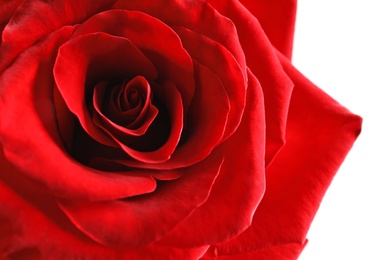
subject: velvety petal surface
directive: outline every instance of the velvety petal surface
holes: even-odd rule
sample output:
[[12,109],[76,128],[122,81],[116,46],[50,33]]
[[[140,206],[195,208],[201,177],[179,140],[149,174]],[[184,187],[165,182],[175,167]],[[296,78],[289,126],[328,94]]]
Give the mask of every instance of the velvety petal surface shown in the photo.
[[116,146],[116,143],[97,127],[93,122],[91,113],[89,112],[88,103],[92,103],[92,96],[93,88],[99,81],[121,80],[138,76],[142,76],[151,81],[157,77],[157,72],[154,66],[132,42],[127,39],[122,37],[112,36],[105,33],[96,33],[79,36],[67,42],[59,49],[57,58],[54,67],[54,75],[56,84],[69,110],[76,115],[85,131],[93,138],[100,143],[111,146]]
[[251,225],[253,215],[265,191],[264,138],[265,138],[263,96],[258,81],[249,71],[248,92],[244,114],[241,124],[235,133],[215,150],[224,153],[224,161],[219,175],[214,185],[209,198],[202,206],[198,208],[186,219],[182,222],[169,234],[160,241],[158,244],[182,247],[190,247],[217,243],[233,237],[243,231]]
[[297,0],[280,0],[276,1],[262,0],[255,1],[251,0],[239,0],[258,20],[272,44],[283,54],[289,59],[291,59],[292,53],[293,42],[297,4]]
[[163,183],[151,194],[123,200],[100,202],[95,202],[75,200],[69,201],[64,200],[60,201],[61,207],[75,225],[94,240],[106,245],[116,246],[121,245],[144,246],[162,237],[195,209],[203,204],[208,198],[215,180],[218,176],[223,159],[220,154],[215,154],[207,159],[191,167],[183,168],[183,176],[176,180]]
[[[100,121],[108,131],[116,135],[129,136],[141,136],[146,132],[158,114],[158,110],[151,102],[151,95],[152,91],[147,80],[140,76],[138,76],[128,82],[126,86],[121,86],[122,90],[119,90],[117,95],[116,90],[108,88],[107,84],[99,84],[94,87],[93,94],[93,122]],[[128,100],[122,101],[122,97],[117,97],[114,95],[121,96],[138,95],[138,99],[137,104],[132,108]],[[126,90],[132,85],[137,85],[132,88],[141,88],[139,89],[134,89],[132,93],[125,93],[132,90]],[[120,108],[125,104],[128,108],[124,110]],[[143,94],[143,98],[139,97]]]
[[220,44],[205,36],[194,32],[183,27],[173,27],[180,37],[184,47],[189,53],[193,59],[207,67],[217,75],[225,89],[229,97],[229,101],[230,107],[228,119],[224,134],[223,140],[229,137],[237,128],[241,120],[245,105],[247,84],[245,76],[241,71],[238,63],[229,51]]
[[[1,0],[0,3],[0,35],[2,35],[2,32],[4,28],[7,24],[16,10],[23,1],[24,0]],[[2,36],[0,39],[0,45],[2,41]]]
[[303,244],[306,238],[306,234],[323,197],[335,174],[350,148],[360,132],[361,126],[361,118],[352,114],[309,81],[292,66],[288,59],[280,55],[284,69],[293,81],[295,85],[290,107],[287,128],[287,141],[275,160],[267,169],[267,191],[254,216],[252,225],[244,232],[230,241],[217,245],[215,250],[221,255],[228,255],[291,243]]
[[138,260],[149,259],[199,259],[207,250],[209,246],[187,249],[181,249],[169,247],[161,247],[153,245],[138,248],[126,247],[119,247],[109,248],[96,243],[74,227],[73,225],[58,207],[55,198],[41,189],[22,175],[6,161],[0,146],[0,233],[0,259],[95,259],[99,260],[114,259],[134,259]]
[[17,259],[297,259],[307,242],[306,234],[322,199],[336,172],[360,132],[361,118],[352,114],[311,83],[291,65],[291,59],[296,7],[296,0],[204,0],[200,1],[178,0],[98,0],[94,1],[0,0],[0,189],[0,258]]
[[115,0],[88,0],[80,2],[71,2],[36,0],[25,0],[19,7],[13,15],[11,19],[4,29],[2,36],[2,47],[0,51],[0,71],[3,71],[15,58],[19,54],[24,50],[31,46],[41,38],[67,25],[73,25],[82,22],[94,14],[109,8],[114,4]]
[[260,82],[264,95],[264,100],[266,116],[266,148],[266,166],[270,163],[285,142],[285,131],[288,111],[293,85],[291,81],[283,70],[275,51],[267,36],[256,18],[237,0],[209,0],[217,10],[231,19],[235,24],[243,50],[244,50],[248,66]]
[[[31,48],[18,58],[0,77],[0,141],[3,145],[5,154],[8,160],[27,176],[39,182],[56,195],[67,197],[87,198],[95,200],[121,198],[151,192],[156,188],[156,181],[149,175],[140,175],[135,171],[118,173],[96,171],[77,162],[69,155],[64,146],[57,127],[56,115],[53,98],[54,79],[52,74],[52,70],[58,47],[70,36],[74,29],[73,27],[63,27],[44,41]],[[41,148],[43,143],[45,149]]]
[[148,14],[159,19],[171,27],[176,26],[181,26],[208,37],[219,43],[228,49],[236,59],[240,66],[243,73],[246,74],[246,65],[244,53],[238,39],[237,31],[233,22],[219,13],[206,1],[190,1],[174,0],[170,1],[154,0],[147,1],[139,0],[130,1],[124,0],[118,0],[113,7],[113,9],[137,10]]
[[[134,137],[127,135],[122,135],[122,138],[107,130],[97,122],[97,125],[101,127],[104,132],[108,135],[132,158],[136,159],[138,164],[154,164],[164,162],[170,159],[171,156],[175,150],[180,139],[183,127],[183,113],[184,115],[182,100],[180,94],[175,85],[171,84],[166,84],[162,89],[161,98],[168,102],[166,102],[168,116],[164,117],[161,117],[161,113],[155,120],[156,124],[153,129],[154,124],[152,124],[149,130],[142,137]],[[134,146],[134,143],[143,149],[147,149],[150,143],[154,149],[156,143],[160,143],[159,137],[162,136],[165,129],[168,133],[167,140],[156,149],[151,151],[139,151],[128,146]],[[135,142],[127,146],[126,142],[133,140]]]
[[218,251],[216,251],[214,247],[210,247],[206,253],[201,259],[205,260],[209,259],[238,260],[260,260],[258,259],[267,260],[296,260],[299,256],[307,243],[307,239],[303,244],[297,243],[291,243],[274,246],[258,250],[247,252],[238,252],[237,254],[227,255],[218,255]]
[[[133,167],[154,169],[161,170],[175,169],[190,166],[198,162],[207,157],[220,142],[223,137],[230,108],[229,99],[226,90],[217,76],[205,66],[194,61],[194,75],[197,88],[186,118],[185,126],[181,138],[181,143],[174,152],[169,160],[163,163],[149,164],[142,163],[125,160],[112,160],[115,162]],[[218,102],[215,102],[215,97],[218,97]]]
[[171,28],[159,20],[142,12],[121,10],[112,10],[97,14],[89,19],[78,28],[73,36],[74,37],[85,34],[99,32],[104,32],[116,36],[124,37],[130,40],[154,65],[158,73],[158,77],[157,81],[161,83],[169,81],[176,85],[182,97],[185,113],[193,97],[195,89],[193,73],[193,66],[191,58],[183,47],[179,38]]

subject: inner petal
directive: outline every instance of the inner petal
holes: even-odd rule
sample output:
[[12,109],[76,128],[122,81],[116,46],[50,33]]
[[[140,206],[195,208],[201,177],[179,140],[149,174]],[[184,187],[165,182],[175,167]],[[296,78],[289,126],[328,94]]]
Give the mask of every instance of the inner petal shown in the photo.
[[157,72],[154,66],[132,42],[124,38],[112,36],[104,33],[96,33],[79,36],[64,44],[59,50],[56,62],[54,66],[54,77],[59,90],[67,106],[72,113],[76,115],[85,131],[94,139],[103,144],[111,146],[117,146],[115,142],[95,125],[91,117],[91,107],[93,90],[98,82],[105,81],[110,81],[127,78],[131,78],[141,75],[151,81],[155,80],[157,76]]
[[104,131],[108,131],[117,138],[122,139],[127,139],[132,136],[139,136],[145,134],[151,124],[152,124],[158,113],[158,109],[151,103],[151,91],[150,86],[144,78],[140,77],[137,77],[126,84],[126,85],[122,90],[127,88],[130,89],[132,88],[127,86],[135,86],[145,90],[146,94],[139,94],[146,97],[141,99],[146,101],[139,102],[136,108],[125,111],[124,112],[119,109],[121,105],[114,102],[122,99],[119,97],[115,97],[115,95],[122,95],[127,90],[121,91],[117,91],[118,85],[113,88],[109,86],[109,84],[105,82],[101,82],[94,88],[93,99],[93,107],[91,108],[93,112],[93,122]]
[[158,72],[158,83],[161,84],[168,81],[174,83],[179,92],[182,100],[185,115],[195,93],[195,84],[193,74],[193,64],[190,56],[184,48],[178,35],[173,31],[171,27],[157,19],[144,13],[136,11],[110,10],[111,11],[102,12],[92,17],[81,25],[73,35],[75,37],[81,35],[102,32],[129,39],[132,43],[140,49],[143,53],[153,64]]
[[150,96],[151,90],[150,92],[150,87],[147,81],[142,77],[136,77],[126,84],[125,86],[120,93],[120,94],[117,98],[119,102],[119,107],[123,112],[131,110],[136,107],[140,107],[141,104],[145,102],[145,94],[149,96]]
[[136,129],[145,124],[149,125],[155,116],[148,117],[148,113],[151,111],[152,93],[151,88],[147,80],[143,76],[138,76],[128,81],[124,81],[120,85],[118,84],[112,87],[107,85],[107,82],[101,82],[94,88],[93,101],[95,110],[109,121],[116,124],[129,129]]

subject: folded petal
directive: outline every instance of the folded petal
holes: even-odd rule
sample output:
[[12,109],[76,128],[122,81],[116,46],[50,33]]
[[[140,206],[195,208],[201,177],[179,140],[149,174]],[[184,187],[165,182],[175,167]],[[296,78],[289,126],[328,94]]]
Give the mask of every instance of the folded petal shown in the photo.
[[193,59],[210,69],[220,80],[228,95],[229,99],[230,109],[227,123],[224,134],[223,140],[229,137],[237,128],[241,120],[245,105],[246,91],[247,86],[246,77],[242,72],[238,63],[229,51],[219,43],[201,34],[196,33],[183,27],[174,27],[175,30],[179,35],[185,49],[186,49]]
[[[0,35],[2,35],[2,32],[4,28],[7,24],[15,12],[16,10],[23,1],[24,0],[10,0],[12,1],[6,0],[1,0],[0,3]],[[0,39],[0,45],[2,41],[2,36]]]
[[82,22],[92,15],[111,7],[116,0],[88,0],[80,2],[68,2],[64,3],[60,1],[30,0],[25,0],[18,8],[4,29],[2,36],[2,47],[0,51],[0,71],[4,70],[21,52],[31,46],[40,39],[59,29],[64,26],[77,24]]
[[221,254],[226,255],[257,250],[269,247],[291,243],[303,244],[305,240],[307,232],[323,197],[335,174],[350,148],[360,132],[361,126],[361,118],[351,113],[310,82],[292,66],[288,59],[280,55],[284,69],[293,81],[295,85],[290,107],[287,128],[286,144],[272,163],[267,169],[267,191],[255,214],[251,227],[235,238],[230,241],[217,245],[217,251]]
[[193,74],[193,65],[190,57],[183,47],[179,38],[171,28],[159,20],[146,14],[137,11],[115,10],[105,11],[90,18],[75,31],[74,37],[85,34],[99,32],[104,32],[116,36],[124,37],[130,40],[153,64],[157,70],[158,74],[158,81],[161,85],[164,82],[169,81],[176,85],[181,95],[183,102],[185,114],[190,104],[194,94],[195,88]]
[[274,246],[258,250],[247,252],[238,252],[237,254],[227,255],[219,255],[217,250],[213,246],[209,248],[205,255],[200,259],[205,260],[218,259],[227,260],[231,259],[232,260],[236,260],[240,259],[247,260],[256,260],[260,259],[267,260],[294,260],[298,258],[307,243],[307,239],[303,244],[297,243],[291,243]]
[[265,147],[264,142],[265,136],[264,117],[263,96],[258,82],[252,73],[248,72],[249,77],[248,86],[248,91],[245,111],[240,125],[236,132],[216,149],[217,152],[223,153],[225,159],[218,177],[214,185],[209,198],[203,205],[198,208],[186,219],[182,222],[169,234],[157,243],[163,245],[167,245],[181,247],[189,247],[210,244],[214,244],[232,238],[246,229],[251,225],[253,215],[265,191],[265,170],[264,159]]
[[208,37],[226,47],[232,54],[240,65],[243,74],[246,75],[246,67],[245,56],[240,45],[234,23],[229,19],[219,13],[206,1],[191,1],[173,0],[169,1],[159,0],[153,0],[149,1],[137,0],[130,1],[124,0],[118,0],[113,7],[113,9],[121,9],[141,11],[150,15],[160,20],[171,27],[176,26],[181,26]]
[[9,161],[19,169],[25,175],[37,181],[56,195],[75,198],[88,198],[94,200],[121,198],[151,192],[156,188],[156,181],[149,175],[141,175],[135,171],[118,173],[98,171],[81,164],[71,157],[65,148],[58,131],[53,93],[54,81],[52,71],[58,47],[69,38],[74,29],[73,27],[63,27],[45,40],[32,47],[21,55],[0,77],[0,142],[3,146],[5,155]]
[[76,200],[61,200],[59,203],[61,207],[75,225],[86,234],[96,241],[106,245],[116,246],[121,245],[144,246],[162,237],[187,216],[207,200],[215,180],[219,173],[222,162],[222,158],[220,154],[215,154],[207,159],[191,167],[183,168],[183,176],[176,180],[170,181],[166,183],[160,183],[160,185],[152,194],[121,200],[102,202],[96,202]]
[[[165,162],[170,159],[175,150],[180,139],[183,127],[183,106],[180,94],[175,85],[171,84],[165,84],[160,93],[161,97],[159,97],[165,105],[164,107],[166,111],[162,112],[162,108],[160,108],[159,114],[144,135],[137,137],[122,135],[122,138],[114,133],[107,131],[98,121],[97,124],[108,135],[132,158],[137,160],[133,165],[154,164]],[[156,91],[154,96],[158,96]]]
[[291,81],[283,70],[276,53],[266,34],[256,18],[237,0],[230,0],[226,1],[216,0],[209,0],[218,11],[232,20],[236,26],[238,35],[247,60],[247,65],[259,80],[264,94],[264,98],[266,118],[266,141],[267,146],[265,159],[268,166],[285,142],[285,131],[288,111],[293,85]]
[[154,66],[132,42],[125,38],[121,37],[112,36],[105,33],[97,33],[79,36],[63,44],[59,50],[58,54],[54,67],[54,75],[57,86],[69,110],[75,114],[78,118],[85,131],[93,138],[100,143],[111,146],[116,146],[115,142],[99,129],[93,122],[87,104],[92,102],[92,94],[95,84],[102,81],[117,80],[121,80],[138,76],[142,76],[151,81],[157,77],[157,72]]
[[[141,136],[147,131],[150,125],[156,117],[158,113],[158,109],[151,103],[151,95],[152,91],[148,82],[145,78],[138,76],[129,81],[126,86],[119,86],[123,88],[119,93],[115,93],[115,89],[109,89],[106,82],[96,85],[93,91],[93,120],[95,123],[99,121],[112,133],[118,136],[125,136],[129,137],[134,136]],[[131,93],[126,93],[129,86],[134,85],[134,94],[139,96],[135,107],[130,107],[124,111],[117,108],[124,105],[123,103],[129,107],[128,100],[116,102],[120,104],[114,104],[116,99],[120,99],[114,95],[131,95]]]
[[[221,141],[225,130],[230,108],[229,98],[224,87],[218,77],[208,68],[194,61],[194,74],[196,86],[196,91],[185,120],[185,125],[182,133],[180,142],[177,148],[168,161],[161,163],[155,163],[151,164],[141,163],[137,161],[123,160],[111,160],[124,165],[134,167],[161,170],[175,169],[190,166],[206,158]],[[219,102],[215,102],[217,96]]]
[[21,174],[7,162],[1,151],[0,147],[0,242],[0,259],[7,259],[128,259],[140,260],[145,259],[199,259],[207,250],[209,246],[187,249],[181,249],[169,247],[163,247],[152,245],[145,247],[134,248],[128,246],[108,248],[95,242],[78,230],[58,207],[55,199]]
[[295,21],[297,5],[297,0],[280,0],[276,1],[262,0],[255,1],[251,0],[239,0],[258,20],[272,44],[283,54],[290,60],[292,55],[293,40],[295,25]]

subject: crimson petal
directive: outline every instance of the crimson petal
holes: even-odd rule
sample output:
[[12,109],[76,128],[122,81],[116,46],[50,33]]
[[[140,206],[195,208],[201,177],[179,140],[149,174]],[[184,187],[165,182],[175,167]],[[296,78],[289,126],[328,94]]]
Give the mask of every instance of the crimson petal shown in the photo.
[[112,113],[106,116],[102,110],[102,108],[107,89],[107,85],[98,85],[94,88],[93,101],[94,106],[93,121],[97,124],[102,124],[106,128],[115,136],[120,136],[128,138],[132,136],[139,136],[145,134],[145,133],[150,125],[156,117],[158,113],[157,108],[152,104],[150,99],[151,91],[150,87],[147,81],[143,77],[138,76],[130,81],[128,84],[130,84],[136,80],[141,81],[147,88],[147,97],[139,112],[134,115],[130,116],[125,112],[134,112],[132,111],[126,111],[116,112],[115,115],[118,118],[114,121],[125,120],[135,116],[135,120],[129,124],[130,125],[142,122],[141,126],[135,129],[128,126],[119,125],[118,123],[111,121]]
[[31,182],[21,176],[9,165],[1,152],[2,148],[0,147],[0,231],[0,259],[7,259],[123,259],[133,259],[137,260],[166,258],[171,259],[198,259],[207,251],[208,246],[188,249],[184,249],[152,245],[145,247],[134,248],[130,247],[121,247],[109,248],[96,243],[75,228],[62,211],[58,207],[54,197],[44,192]]
[[275,246],[270,247],[258,250],[247,252],[237,252],[236,254],[226,255],[221,255],[215,247],[210,247],[208,251],[201,259],[203,260],[214,259],[216,258],[224,260],[237,260],[241,259],[246,260],[257,260],[261,259],[268,260],[272,259],[277,260],[290,260],[297,259],[307,244],[307,240],[303,243],[292,243]]
[[[106,200],[127,197],[150,192],[156,188],[156,181],[149,175],[140,175],[136,172],[125,172],[120,174],[109,172],[103,172],[92,169],[78,163],[67,153],[60,136],[57,127],[56,113],[54,109],[53,93],[54,81],[52,74],[55,56],[60,45],[69,38],[73,31],[74,27],[64,27],[22,54],[0,77],[0,141],[3,146],[5,155],[9,161],[28,177],[37,181],[56,195],[71,198],[87,198],[93,200]],[[24,109],[25,105],[30,109]]]
[[297,0],[280,0],[276,1],[262,0],[255,1],[251,0],[240,0],[243,4],[259,21],[263,29],[273,45],[290,60],[292,55],[293,40],[295,25],[295,21],[297,5]]
[[152,194],[120,201],[100,202],[95,202],[75,200],[62,200],[58,203],[70,219],[77,227],[97,242],[108,245],[121,245],[144,246],[162,237],[187,216],[196,208],[203,204],[208,198],[210,191],[219,172],[223,160],[220,155],[216,154],[198,164],[191,167],[182,169],[183,176],[176,180],[165,183],[161,186]]
[[[161,163],[148,164],[127,160],[112,160],[118,163],[132,167],[153,169],[162,170],[175,169],[188,166],[198,162],[207,157],[211,152],[220,142],[224,134],[226,124],[230,108],[229,100],[226,91],[218,77],[206,67],[194,61],[195,77],[197,89],[186,119],[186,129],[183,130],[182,137],[183,142],[179,145],[168,161]],[[215,102],[215,97],[218,97],[218,102]]]
[[59,29],[64,26],[77,24],[82,22],[89,17],[94,14],[110,8],[115,2],[115,0],[87,0],[80,2],[68,2],[64,4],[60,1],[32,0],[24,0],[20,5],[5,28],[2,34],[2,50],[0,54],[0,71],[4,70],[21,52],[31,46],[40,39]]
[[[4,1],[4,0],[0,2],[0,35],[2,35],[3,30],[19,6],[23,1],[24,0],[18,0]],[[2,36],[0,39],[0,45],[2,42]]]
[[92,92],[92,87],[99,81],[124,79],[141,75],[152,81],[157,77],[157,73],[152,63],[141,53],[139,49],[126,38],[113,36],[103,33],[97,33],[79,36],[65,43],[59,50],[56,62],[54,68],[54,75],[57,86],[63,97],[68,107],[78,118],[85,131],[94,139],[103,144],[116,147],[116,143],[97,127],[93,122],[86,103],[86,93]]
[[[167,140],[158,149],[151,151],[140,151],[132,148],[112,133],[103,127],[97,121],[97,126],[109,136],[132,158],[136,159],[133,165],[145,165],[162,163],[170,159],[171,156],[175,150],[180,139],[183,127],[183,107],[181,97],[175,85],[168,83],[166,83],[162,90],[162,95],[168,102],[166,102],[169,118],[162,118],[165,122],[163,123],[170,123],[170,131]],[[141,147],[145,148],[147,139],[149,141],[158,138],[162,131],[161,127],[166,127],[157,125],[155,130],[154,128],[152,132],[146,132],[138,142],[141,143]],[[124,136],[124,139],[132,140],[133,141],[140,137],[131,138],[131,136]]]
[[291,102],[287,127],[287,141],[275,160],[267,169],[267,191],[254,217],[251,227],[235,238],[217,246],[218,252],[222,254],[234,254],[240,252],[248,252],[268,247],[292,243],[302,244],[305,240],[307,232],[327,188],[330,184],[334,175],[360,132],[361,126],[361,118],[352,114],[309,81],[292,66],[288,59],[280,55],[284,69],[294,82],[295,86]]
[[154,0],[145,1],[143,0],[134,0],[130,1],[124,0],[118,0],[113,7],[113,9],[123,9],[141,11],[159,19],[171,27],[178,26],[182,26],[200,34],[202,34],[212,39],[228,49],[236,59],[239,64],[244,75],[246,75],[246,66],[245,57],[238,39],[238,37],[234,23],[229,19],[223,16],[218,12],[206,1],[193,1],[171,0],[172,1]]
[[237,62],[230,52],[225,47],[205,36],[181,27],[174,27],[175,31],[177,32],[181,39],[185,48],[190,54],[193,59],[210,69],[213,73],[217,75],[226,90],[229,97],[230,111],[224,135],[223,140],[229,137],[237,128],[241,120],[244,109],[247,84],[244,76]]
[[118,10],[111,10],[99,14],[92,17],[80,26],[75,32],[74,37],[85,34],[97,32],[105,32],[109,34],[127,38],[138,47],[157,69],[160,83],[169,81],[176,85],[181,95],[185,114],[190,104],[194,94],[195,88],[193,76],[193,66],[190,57],[183,47],[179,38],[171,28],[157,19],[144,13],[134,11]]
[[258,82],[252,73],[248,72],[249,77],[248,86],[248,90],[246,106],[241,124],[235,133],[227,140],[219,146],[216,150],[224,154],[225,159],[218,177],[214,185],[209,198],[202,206],[198,208],[186,219],[182,222],[169,234],[157,243],[159,244],[183,247],[189,247],[210,244],[214,244],[232,238],[246,229],[251,225],[253,215],[265,191],[265,174],[264,155],[265,151],[264,140],[265,136],[263,98],[260,86]]
[[285,142],[285,129],[289,104],[293,87],[292,82],[284,72],[277,55],[257,19],[237,0],[219,1],[221,0],[213,0],[211,1],[218,11],[230,18],[236,24],[239,40],[246,55],[247,65],[259,80],[264,94],[264,98],[266,117],[267,133],[266,144],[267,146],[265,159],[268,166],[276,154]]

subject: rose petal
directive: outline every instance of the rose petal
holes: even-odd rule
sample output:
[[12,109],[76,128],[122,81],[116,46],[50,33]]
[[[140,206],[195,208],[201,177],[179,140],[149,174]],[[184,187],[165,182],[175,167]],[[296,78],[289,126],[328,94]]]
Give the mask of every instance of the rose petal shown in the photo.
[[53,92],[54,82],[52,72],[55,56],[60,45],[69,38],[74,28],[70,27],[64,27],[43,41],[22,54],[0,77],[0,141],[4,148],[4,152],[8,160],[27,176],[37,181],[56,195],[73,198],[85,198],[96,200],[121,198],[151,192],[156,188],[156,181],[149,175],[138,176],[137,172],[125,172],[120,174],[98,171],[84,166],[75,161],[66,151],[57,128],[56,114],[54,110]]
[[59,134],[67,150],[67,151],[71,151],[73,142],[73,136],[75,125],[77,119],[74,114],[70,111],[57,87],[53,87],[53,99],[54,105],[57,121]]
[[287,58],[280,56],[284,68],[295,84],[289,114],[287,129],[287,141],[275,160],[267,169],[267,191],[255,214],[251,227],[232,240],[218,245],[217,249],[220,254],[232,254],[246,252],[288,243],[304,243],[307,232],[326,190],[338,168],[360,132],[361,118],[352,114],[315,86],[297,71],[290,63]]
[[156,68],[159,76],[158,81],[161,82],[169,81],[176,85],[182,97],[185,114],[193,97],[195,89],[193,75],[193,67],[191,59],[186,51],[184,50],[180,40],[174,31],[169,27],[157,19],[146,14],[138,12],[132,12],[121,10],[111,10],[99,14],[92,17],[80,26],[76,31],[74,36],[90,33],[99,32],[105,32],[114,35],[128,38],[131,42],[135,44],[153,64]]
[[122,201],[94,202],[75,200],[61,200],[59,203],[61,207],[75,225],[86,234],[96,241],[108,245],[121,245],[144,246],[162,237],[174,227],[179,222],[207,200],[214,182],[219,172],[222,163],[222,159],[220,155],[216,154],[198,164],[188,168],[182,168],[183,176],[177,180],[168,182],[163,184],[152,194]]
[[297,243],[292,243],[266,248],[259,250],[247,252],[238,252],[237,254],[227,255],[219,255],[218,251],[214,247],[210,247],[206,254],[200,259],[204,260],[213,259],[219,258],[218,259],[226,260],[230,259],[235,260],[240,259],[251,260],[268,259],[283,260],[287,260],[298,259],[299,256],[307,243],[307,239],[303,244]]
[[127,259],[159,259],[163,258],[172,259],[199,259],[207,250],[209,246],[187,249],[182,249],[167,247],[161,247],[153,245],[139,248],[125,247],[119,247],[109,248],[96,243],[75,228],[62,211],[58,208],[54,198],[40,189],[33,183],[21,175],[10,166],[1,152],[2,148],[0,147],[0,231],[0,259],[11,259]]
[[0,71],[4,70],[21,52],[31,46],[40,39],[64,26],[80,23],[92,15],[111,7],[116,0],[87,0],[80,2],[68,2],[65,4],[60,1],[30,0],[25,0],[18,8],[9,22],[4,29],[2,36],[2,49],[0,53]]
[[246,76],[243,75],[237,62],[228,50],[218,43],[209,38],[189,30],[182,27],[174,27],[175,31],[177,32],[181,39],[185,48],[190,54],[193,59],[210,69],[214,73],[217,75],[226,90],[229,97],[230,110],[227,124],[225,130],[223,140],[229,137],[237,128],[241,120],[244,109],[245,103],[246,89],[247,85],[245,80]]
[[[140,99],[141,98],[137,98],[137,104],[132,107],[131,106],[125,93],[131,87],[133,83],[125,80],[120,84],[116,82],[110,84],[106,81],[101,81],[94,87],[94,95],[96,94],[95,92],[97,91],[101,92],[101,98],[97,101],[100,105],[100,110],[104,110],[104,112],[109,114],[112,119],[116,122],[121,125],[126,125],[128,122],[128,120],[123,120],[122,116],[124,112],[129,113],[127,116],[132,118],[138,115],[142,107],[142,103]],[[104,102],[106,103],[103,109],[102,107]],[[106,93],[107,90],[110,93]]]
[[233,237],[240,233],[251,225],[253,215],[265,191],[265,174],[264,155],[265,151],[264,140],[265,136],[263,98],[260,86],[253,74],[248,72],[249,77],[246,107],[242,121],[236,132],[227,140],[216,149],[224,154],[225,159],[218,177],[214,185],[209,198],[202,206],[198,208],[186,219],[182,222],[170,233],[159,242],[159,244],[183,247],[189,247],[201,245],[217,243]]
[[248,0],[240,0],[241,3],[258,19],[261,26],[265,32],[272,44],[291,61],[295,25],[295,21],[297,5],[297,0],[282,0],[276,1],[260,0],[256,1]]
[[[23,1],[24,0],[1,0],[0,3],[0,35],[2,35],[3,30],[11,18],[14,14],[16,10]],[[2,42],[2,36],[0,39],[0,45]]]
[[[106,116],[102,111],[103,109],[103,104],[107,94],[107,85],[98,85],[94,88],[93,101],[94,107],[93,120],[95,123],[99,122],[106,128],[115,136],[129,137],[134,136],[140,136],[144,134],[148,129],[150,125],[156,117],[158,113],[158,109],[152,104],[150,99],[151,91],[149,84],[144,78],[138,76],[130,81],[128,84],[132,83],[135,80],[140,81],[144,84],[147,89],[147,97],[144,102],[143,107],[136,116],[136,119],[130,124],[142,122],[142,124],[137,128],[131,128],[127,126],[119,125],[118,123],[111,121],[112,117],[112,114]],[[115,121],[124,120],[128,120],[129,116],[128,111],[122,112],[117,111],[114,119]],[[112,101],[106,101],[112,103]],[[106,117],[109,116],[110,118]]]
[[[139,137],[135,136],[135,137],[123,135],[122,138],[107,130],[97,121],[97,126],[101,127],[104,132],[109,136],[132,158],[137,160],[133,165],[154,164],[161,163],[169,160],[176,148],[181,136],[183,125],[183,107],[181,97],[175,85],[167,83],[162,90],[163,99],[165,99],[169,117],[160,112],[158,117],[157,117],[144,135]],[[133,148],[133,147],[138,145],[139,149]],[[155,149],[156,144],[161,145]]]
[[235,26],[230,19],[228,19],[220,14],[206,1],[193,1],[171,0],[172,1],[156,0],[147,1],[139,0],[134,0],[130,1],[124,0],[118,0],[113,7],[113,9],[123,9],[141,11],[159,19],[171,27],[176,26],[182,26],[200,34],[202,34],[212,39],[228,49],[236,59],[239,64],[244,75],[246,75],[246,66],[245,57],[238,39]]
[[[225,89],[216,75],[210,71],[207,67],[200,65],[194,60],[195,78],[197,89],[186,119],[186,129],[183,130],[181,142],[168,161],[161,163],[148,164],[127,160],[117,160],[113,159],[112,161],[125,165],[133,167],[162,170],[175,169],[188,166],[196,163],[207,157],[211,152],[220,142],[223,136],[230,107],[229,100]],[[218,102],[216,102],[215,97],[218,97]]]
[[116,146],[115,142],[100,130],[93,122],[86,103],[88,98],[92,99],[92,94],[88,97],[88,93],[92,93],[92,89],[95,83],[100,81],[130,78],[141,75],[151,81],[156,78],[157,73],[152,63],[128,40],[124,38],[113,36],[103,33],[96,33],[77,37],[65,43],[59,50],[56,62],[54,68],[54,75],[57,86],[63,97],[68,107],[78,118],[85,131],[94,139],[103,144],[111,146]]
[[[1,196],[0,216],[7,217],[5,218],[12,216],[12,219],[10,229],[16,228],[26,228],[28,224],[26,223],[18,223],[20,219],[16,216],[22,213],[24,208],[18,208],[18,204],[17,200],[14,196],[10,195],[15,192],[21,199],[28,201],[29,205],[26,208],[33,208],[38,212],[45,215],[51,221],[76,238],[87,242],[91,242],[91,240],[76,228],[73,225],[67,218],[65,214],[57,207],[56,200],[36,183],[27,178],[9,163],[4,155],[2,147],[0,145],[0,191],[5,197]],[[9,242],[14,241],[14,245],[10,244],[7,246],[16,246],[23,243],[28,243],[28,241],[19,241],[18,243],[11,238],[17,236],[13,230],[9,235],[10,239]],[[41,222],[37,221],[34,226],[35,231],[30,232],[40,232],[37,229],[44,227]],[[19,210],[22,210],[19,214],[15,212]],[[18,227],[16,223],[21,225]]]
[[218,11],[230,18],[236,26],[240,41],[246,56],[248,66],[259,80],[264,94],[264,98],[266,117],[267,133],[266,144],[267,146],[265,159],[268,166],[276,154],[285,142],[285,129],[289,104],[293,87],[292,83],[283,70],[278,59],[277,55],[267,37],[256,18],[237,0],[222,1],[216,0],[210,0]]

